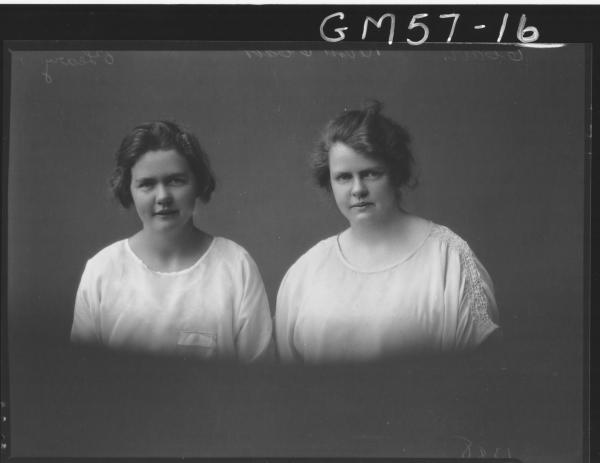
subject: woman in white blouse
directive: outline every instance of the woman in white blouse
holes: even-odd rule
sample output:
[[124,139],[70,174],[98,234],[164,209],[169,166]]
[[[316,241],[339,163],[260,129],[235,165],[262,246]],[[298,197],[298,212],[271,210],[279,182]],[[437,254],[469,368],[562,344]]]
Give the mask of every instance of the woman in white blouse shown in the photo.
[[215,180],[206,154],[193,134],[168,121],[157,121],[135,127],[123,140],[116,154],[116,167],[111,180],[112,192],[124,207],[134,206],[142,224],[141,230],[132,236],[109,245],[88,260],[77,292],[71,336],[72,341],[103,345],[111,348],[149,353],[182,355],[202,359],[232,359],[249,362],[269,357],[272,352],[272,325],[266,293],[257,267],[250,255],[240,246],[228,239],[210,235],[193,225],[193,217],[197,200],[208,202],[215,187]]
[[461,351],[477,347],[498,330],[498,315],[491,278],[465,241],[447,228],[406,212],[401,206],[401,190],[411,184],[413,159],[409,146],[410,138],[405,129],[382,114],[380,103],[374,102],[366,109],[345,112],[327,124],[313,157],[313,171],[317,184],[331,192],[340,211],[350,223],[347,229],[316,244],[294,263],[284,277],[278,292],[276,311],[276,341],[281,361],[313,363],[379,360],[390,356]]

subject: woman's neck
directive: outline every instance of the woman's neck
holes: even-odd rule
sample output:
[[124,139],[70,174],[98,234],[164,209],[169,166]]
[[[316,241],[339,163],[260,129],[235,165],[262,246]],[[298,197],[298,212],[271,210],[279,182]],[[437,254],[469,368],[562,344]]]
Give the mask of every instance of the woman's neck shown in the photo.
[[144,228],[138,233],[140,243],[154,250],[157,254],[161,254],[167,256],[184,252],[191,242],[197,230],[191,223],[190,225],[182,229],[171,232],[158,232]]
[[361,269],[379,269],[395,263],[410,255],[427,236],[431,227],[430,222],[402,211],[398,215],[388,222],[384,223],[380,222],[375,223],[371,222],[356,223],[340,235],[339,242],[342,253],[348,262]]
[[364,221],[352,223],[348,230],[348,234],[352,241],[358,244],[367,246],[377,244],[385,243],[391,241],[396,241],[405,231],[410,221],[412,216],[402,209],[398,209],[398,213],[388,218],[384,221]]
[[130,239],[130,244],[134,251],[146,264],[150,269],[161,271],[172,271],[181,270],[190,266],[199,259],[207,249],[212,237],[191,225],[175,232],[156,232],[144,228]]

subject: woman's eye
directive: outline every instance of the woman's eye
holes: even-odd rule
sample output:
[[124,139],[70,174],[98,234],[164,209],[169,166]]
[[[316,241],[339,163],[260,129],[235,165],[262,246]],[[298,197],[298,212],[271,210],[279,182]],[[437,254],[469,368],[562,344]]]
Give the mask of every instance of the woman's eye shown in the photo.
[[186,183],[186,180],[183,178],[174,178],[169,181],[169,184],[177,186],[182,185]]
[[339,174],[334,178],[338,181],[345,181],[349,180],[351,176],[348,174],[341,173],[343,174]]
[[370,179],[375,179],[380,178],[383,174],[382,172],[378,171],[369,171],[365,173],[365,178]]

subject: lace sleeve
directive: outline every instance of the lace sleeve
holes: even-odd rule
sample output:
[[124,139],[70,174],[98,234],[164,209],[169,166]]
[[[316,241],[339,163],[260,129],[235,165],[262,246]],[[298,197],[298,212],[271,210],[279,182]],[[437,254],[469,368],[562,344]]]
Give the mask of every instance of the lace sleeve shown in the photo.
[[456,321],[455,348],[461,350],[475,347],[482,343],[491,333],[498,329],[498,311],[495,299],[492,280],[486,270],[465,241],[445,227],[439,227],[440,238],[447,244],[449,253],[456,263],[460,275],[458,293]]

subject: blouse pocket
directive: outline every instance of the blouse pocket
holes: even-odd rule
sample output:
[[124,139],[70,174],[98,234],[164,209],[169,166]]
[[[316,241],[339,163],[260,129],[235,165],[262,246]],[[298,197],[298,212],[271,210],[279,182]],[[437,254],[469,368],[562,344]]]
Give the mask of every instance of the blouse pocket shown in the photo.
[[215,333],[197,331],[181,330],[179,333],[177,344],[177,352],[186,356],[192,356],[207,359],[211,359],[215,357],[217,353],[217,337]]

